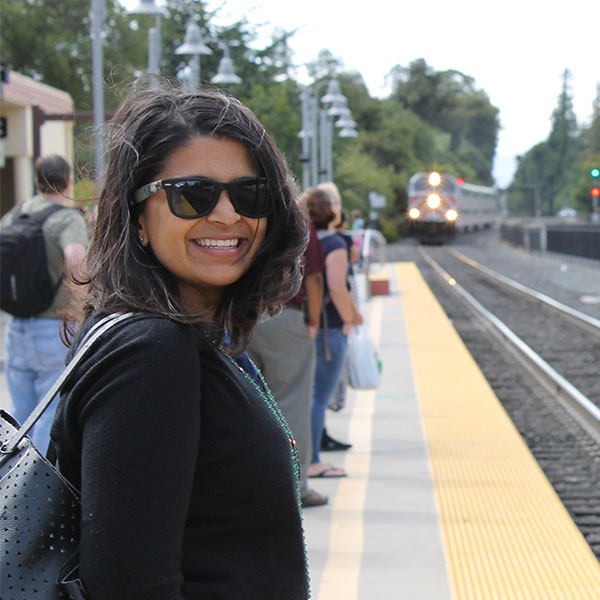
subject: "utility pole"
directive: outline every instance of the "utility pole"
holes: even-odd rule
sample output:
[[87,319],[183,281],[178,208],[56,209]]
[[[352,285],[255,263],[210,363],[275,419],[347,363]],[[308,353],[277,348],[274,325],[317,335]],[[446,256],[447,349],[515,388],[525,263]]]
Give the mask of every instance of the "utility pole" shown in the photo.
[[92,62],[93,96],[94,129],[95,143],[95,179],[96,185],[99,189],[102,184],[102,179],[104,168],[104,102],[103,79],[103,48],[102,31],[105,15],[105,0],[92,0],[92,13],[91,17],[92,31]]

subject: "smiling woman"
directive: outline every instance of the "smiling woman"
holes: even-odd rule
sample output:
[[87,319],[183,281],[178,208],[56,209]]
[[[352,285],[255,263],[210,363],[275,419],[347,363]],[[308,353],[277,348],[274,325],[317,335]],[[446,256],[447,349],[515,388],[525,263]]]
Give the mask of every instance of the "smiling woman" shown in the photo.
[[105,315],[132,312],[92,349],[63,389],[51,436],[62,474],[81,491],[80,577],[93,600],[136,600],[225,598],[306,600],[309,594],[300,512],[298,455],[292,434],[265,381],[242,350],[260,316],[273,313],[297,291],[307,233],[307,217],[297,201],[297,191],[283,158],[254,115],[237,100],[208,89],[188,94],[154,82],[151,88],[136,89],[124,102],[112,122],[106,175],[88,259],[89,289],[83,322],[73,344],[72,354],[85,334]]

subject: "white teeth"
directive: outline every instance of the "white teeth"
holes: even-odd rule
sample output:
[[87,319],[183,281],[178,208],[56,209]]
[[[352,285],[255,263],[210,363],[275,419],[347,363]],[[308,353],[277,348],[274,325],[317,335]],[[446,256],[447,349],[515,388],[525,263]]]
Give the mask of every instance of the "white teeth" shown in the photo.
[[228,248],[237,247],[240,239],[215,240],[217,239],[201,239],[196,241],[197,244],[203,247],[220,248]]

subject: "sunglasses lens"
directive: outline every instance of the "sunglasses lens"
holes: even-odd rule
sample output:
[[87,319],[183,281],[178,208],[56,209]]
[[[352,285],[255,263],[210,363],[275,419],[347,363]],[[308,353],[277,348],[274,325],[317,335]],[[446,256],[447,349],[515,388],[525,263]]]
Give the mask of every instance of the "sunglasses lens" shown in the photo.
[[252,180],[236,182],[235,187],[231,191],[236,211],[243,215],[252,218],[256,218],[266,216],[270,211],[270,202],[267,191],[267,186],[266,181],[259,179],[252,179]]
[[215,186],[211,183],[207,181],[184,181],[173,185],[171,196],[171,203],[172,209],[175,215],[182,218],[196,218],[208,214],[213,207],[212,206],[215,194]]
[[168,189],[169,204],[174,215],[183,218],[196,218],[208,215],[215,207],[224,186],[228,189],[229,196],[237,212],[249,218],[257,218],[265,216],[270,212],[271,203],[268,196],[266,180],[259,178],[249,178],[235,181],[225,185],[207,179],[189,180],[183,180],[172,183]]

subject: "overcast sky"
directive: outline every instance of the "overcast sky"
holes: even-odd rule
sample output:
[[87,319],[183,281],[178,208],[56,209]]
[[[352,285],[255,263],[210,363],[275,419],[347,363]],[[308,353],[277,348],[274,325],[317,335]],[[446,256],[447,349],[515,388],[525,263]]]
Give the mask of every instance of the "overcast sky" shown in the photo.
[[303,65],[316,58],[320,50],[326,48],[343,61],[345,69],[361,72],[372,96],[386,96],[385,75],[397,64],[405,66],[417,58],[423,58],[436,70],[455,69],[474,78],[478,88],[483,89],[500,112],[501,127],[494,174],[500,186],[510,183],[515,166],[515,158],[549,136],[551,115],[561,89],[563,72],[567,67],[573,75],[570,81],[576,115],[581,125],[589,121],[597,84],[600,80],[600,2],[596,0],[570,0],[564,3],[535,0],[504,0],[498,3],[479,0],[430,1],[372,0],[345,2],[330,0],[303,0],[293,3],[286,0],[208,0],[206,6],[210,11],[220,7],[214,22],[227,25],[246,15],[251,24],[262,24],[259,30],[267,41],[275,28],[298,29],[291,42],[298,79],[307,83]]

